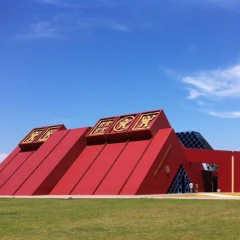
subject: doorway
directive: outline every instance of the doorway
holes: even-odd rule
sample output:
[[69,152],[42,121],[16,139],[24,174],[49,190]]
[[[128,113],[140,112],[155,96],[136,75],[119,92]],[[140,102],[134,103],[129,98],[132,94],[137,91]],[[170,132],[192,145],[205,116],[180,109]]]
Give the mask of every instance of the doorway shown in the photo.
[[218,186],[218,177],[216,176],[212,176],[212,192],[217,192]]

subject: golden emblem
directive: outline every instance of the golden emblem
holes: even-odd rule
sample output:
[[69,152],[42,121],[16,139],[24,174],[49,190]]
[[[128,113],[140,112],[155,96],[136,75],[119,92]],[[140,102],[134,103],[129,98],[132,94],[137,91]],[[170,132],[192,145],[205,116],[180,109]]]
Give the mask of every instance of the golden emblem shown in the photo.
[[129,116],[125,117],[119,120],[115,125],[113,129],[116,132],[120,132],[126,130],[129,126],[129,125],[135,117],[133,116]]
[[168,166],[166,166],[165,170],[166,174],[170,174],[170,167]]
[[149,128],[149,124],[156,116],[157,115],[154,115],[150,116],[143,116],[141,120],[141,126],[140,124],[139,128]]
[[101,127],[97,128],[94,132],[96,134],[102,134],[106,132],[107,128],[105,127],[99,128]]
[[98,124],[94,128],[89,135],[97,135],[104,134],[108,129],[112,123],[113,123],[114,119],[103,119],[105,120],[100,120]]
[[159,112],[153,112],[155,113],[142,114],[142,115],[136,123],[134,127],[133,126],[132,130],[137,130],[150,128],[150,125],[149,127],[150,122],[154,120]]
[[32,131],[28,137],[27,135],[27,138],[25,140],[24,139],[22,143],[32,143],[41,133],[43,129],[37,129],[33,131],[33,133]]
[[49,137],[59,128],[52,128],[48,129],[46,133],[38,139],[39,142],[46,141],[48,138],[49,140]]

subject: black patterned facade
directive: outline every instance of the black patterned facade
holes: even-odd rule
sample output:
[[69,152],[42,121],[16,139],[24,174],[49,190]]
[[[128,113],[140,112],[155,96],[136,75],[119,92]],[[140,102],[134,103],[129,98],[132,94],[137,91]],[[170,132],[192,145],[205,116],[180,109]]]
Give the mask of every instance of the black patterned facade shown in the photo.
[[189,193],[190,191],[190,186],[189,188],[190,180],[187,174],[182,165],[181,165],[168,191],[169,194],[184,193]]
[[186,132],[182,132],[176,133],[179,139],[185,147],[185,148],[200,149],[209,149],[213,150],[213,149],[203,136],[198,132],[192,131],[188,131]]

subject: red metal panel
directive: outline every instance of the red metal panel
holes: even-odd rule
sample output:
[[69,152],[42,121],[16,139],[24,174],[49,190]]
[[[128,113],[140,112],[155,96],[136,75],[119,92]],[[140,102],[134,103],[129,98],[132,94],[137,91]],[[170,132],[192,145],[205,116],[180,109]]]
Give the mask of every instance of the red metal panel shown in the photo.
[[85,175],[72,192],[71,194],[74,195],[89,195],[93,194],[95,190],[99,185],[121,153],[126,145],[126,143],[116,143],[112,144],[108,144],[101,153],[95,161],[94,163]]
[[191,179],[190,179],[194,185],[194,189],[195,188],[197,183],[198,185],[198,191],[200,192],[204,192],[205,190],[204,176],[203,178],[204,173],[202,172],[205,172],[202,163],[188,163],[187,157],[186,160],[186,164],[188,167],[189,171],[187,172],[190,177],[191,175]]
[[[176,135],[173,130],[166,140],[160,152],[155,161],[152,165],[137,192],[137,194],[152,194],[167,193],[178,171],[180,166],[182,165],[187,173],[191,181],[195,184],[197,183],[201,189],[203,185],[201,175],[201,171],[192,170],[190,167],[185,154],[184,149],[181,143],[180,143]],[[166,167],[168,171],[170,172],[166,171]]]
[[15,157],[13,161],[12,161],[4,168],[0,174],[0,195],[7,195],[8,193],[3,191],[5,185],[7,181],[13,179],[13,182],[15,178],[14,174],[25,161],[30,157],[33,152],[34,151],[29,151],[31,152],[22,152],[18,153],[16,157]]
[[129,142],[114,165],[111,170],[101,184],[94,194],[99,195],[104,194],[108,194],[117,195],[125,182],[129,176],[135,166],[148,146],[151,140],[145,140],[143,141]]
[[201,164],[203,163],[190,163],[190,166],[192,170],[203,171],[204,169],[203,165]]
[[[69,131],[67,130],[62,130],[64,131],[60,131],[55,134],[47,141],[36,151],[30,156],[18,170],[10,180],[4,185],[0,191],[0,193],[3,193],[9,195],[13,195],[20,187],[30,176],[44,160],[51,152],[67,133]],[[34,184],[34,182],[31,183]]]
[[71,130],[45,159],[42,163],[36,170],[27,180],[16,193],[15,195],[38,195],[49,194],[52,189],[76,159],[82,151],[86,145],[85,136],[91,128],[81,128],[79,129],[75,129]]
[[[162,129],[164,130],[159,130],[158,132],[153,139],[150,145],[144,154],[137,166],[132,173],[130,177],[124,185],[120,193],[122,195],[132,195],[136,194],[138,189],[141,185],[149,170],[152,165],[158,156],[161,152],[166,151],[165,149],[162,149],[167,139],[173,130],[171,129]],[[170,146],[166,146],[167,148]]]
[[218,188],[223,192],[231,192],[232,180],[232,160],[231,162],[232,156],[232,152],[230,151],[209,150],[208,150],[207,150],[185,149],[188,161],[191,162],[207,163],[218,164],[219,169],[218,172],[219,172],[218,177]]
[[50,194],[53,195],[66,195],[71,193],[71,192],[78,183],[82,178],[94,161],[104,148],[105,144],[101,145],[91,146],[86,147],[73,164],[57,184],[53,189]]
[[4,168],[12,161],[21,150],[19,146],[17,146],[5,159],[0,165],[0,174]]
[[[86,141],[85,137],[88,132],[91,128],[84,128],[80,129],[75,129],[71,130],[67,137],[63,141],[49,157],[49,159],[41,165],[38,171],[39,175],[43,180],[43,181],[36,191],[32,194],[36,195],[49,194],[59,181],[62,177],[68,170],[86,146]],[[37,175],[35,174],[34,178],[39,179]],[[48,178],[44,178],[44,173]]]
[[240,174],[238,173],[240,169],[240,152],[234,152],[234,191],[236,192],[240,192]]

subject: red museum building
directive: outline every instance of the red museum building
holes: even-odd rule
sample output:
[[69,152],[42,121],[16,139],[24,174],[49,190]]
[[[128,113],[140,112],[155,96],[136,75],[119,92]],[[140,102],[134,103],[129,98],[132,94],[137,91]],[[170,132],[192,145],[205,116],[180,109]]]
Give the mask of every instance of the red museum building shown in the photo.
[[[195,188],[197,183],[199,192],[216,191],[217,187],[222,192],[240,192],[240,174],[236,174],[240,169],[240,152],[214,150],[198,132],[175,133],[162,110],[152,111],[105,118],[99,120],[94,127],[87,127],[72,129],[67,129],[63,124],[36,128],[29,132],[12,152],[0,165],[0,195],[131,195],[177,193],[189,193],[189,183],[193,182]],[[217,164],[218,171],[206,171],[201,163]]]

